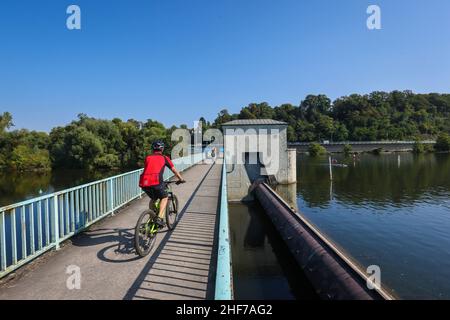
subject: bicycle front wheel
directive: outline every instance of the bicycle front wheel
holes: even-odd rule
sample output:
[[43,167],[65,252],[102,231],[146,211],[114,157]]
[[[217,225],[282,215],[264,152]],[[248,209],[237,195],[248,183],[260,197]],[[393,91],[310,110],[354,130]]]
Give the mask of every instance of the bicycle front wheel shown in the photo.
[[166,210],[166,223],[169,230],[173,230],[175,227],[177,222],[179,206],[178,199],[174,193],[169,199]]
[[147,210],[142,213],[139,218],[136,225],[135,230],[135,246],[136,252],[139,256],[144,257],[148,255],[152,249],[154,244],[157,233],[157,228],[153,222],[153,218],[157,215],[151,210]]

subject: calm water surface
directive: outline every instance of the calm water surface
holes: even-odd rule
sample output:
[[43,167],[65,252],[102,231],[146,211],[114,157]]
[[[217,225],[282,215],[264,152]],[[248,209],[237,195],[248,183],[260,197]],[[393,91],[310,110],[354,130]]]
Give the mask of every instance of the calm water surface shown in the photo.
[[296,262],[261,207],[255,203],[247,205],[239,204],[230,204],[229,208],[230,216],[230,234],[232,253],[234,297],[239,300],[272,299],[300,299],[305,300],[318,299],[312,287],[299,270]]
[[315,159],[301,155],[298,159],[297,205],[305,217],[319,228],[365,268],[370,265],[379,265],[382,273],[382,281],[387,287],[392,288],[392,293],[401,298],[420,299],[450,299],[450,155],[444,154],[416,156],[412,154],[390,154],[377,156],[366,154],[354,159],[341,156],[334,157],[338,162],[348,164],[347,168],[333,167],[333,183],[329,178],[328,158]]
[[55,170],[51,172],[36,173],[36,172],[25,173],[5,172],[0,172],[0,207],[23,201],[29,199],[80,185],[98,180],[115,175],[121,172],[91,172],[83,170]]

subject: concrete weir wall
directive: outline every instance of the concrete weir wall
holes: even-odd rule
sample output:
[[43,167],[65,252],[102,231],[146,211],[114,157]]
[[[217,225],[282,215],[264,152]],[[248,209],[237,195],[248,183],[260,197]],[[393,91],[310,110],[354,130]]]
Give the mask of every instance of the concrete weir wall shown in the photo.
[[259,183],[254,186],[255,195],[285,242],[299,265],[322,299],[337,300],[389,300],[393,298],[381,288],[370,290],[367,285],[367,276],[362,272],[342,253],[332,244],[288,206],[266,183]]

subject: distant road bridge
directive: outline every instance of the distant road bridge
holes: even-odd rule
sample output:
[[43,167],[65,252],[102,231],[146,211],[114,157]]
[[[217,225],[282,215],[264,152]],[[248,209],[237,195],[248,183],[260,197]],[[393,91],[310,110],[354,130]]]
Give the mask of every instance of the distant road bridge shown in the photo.
[[[369,152],[378,149],[382,149],[383,151],[394,152],[403,152],[412,151],[415,141],[349,141],[345,142],[340,142],[320,143],[329,152],[337,153],[339,152],[343,152],[344,146],[348,144],[352,147],[352,152]],[[309,147],[310,143],[297,142],[299,143],[289,143],[289,148],[296,148],[300,152],[307,152]],[[434,145],[437,141],[427,140],[420,143],[431,145]]]

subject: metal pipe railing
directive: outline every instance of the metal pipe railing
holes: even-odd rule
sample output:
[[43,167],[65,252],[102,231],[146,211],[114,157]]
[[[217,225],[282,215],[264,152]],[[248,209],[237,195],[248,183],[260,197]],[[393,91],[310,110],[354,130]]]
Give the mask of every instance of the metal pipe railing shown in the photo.
[[230,240],[229,235],[229,214],[228,207],[227,184],[226,170],[225,155],[223,161],[222,175],[221,192],[220,219],[219,217],[219,238],[218,245],[217,268],[216,273],[215,296],[215,300],[232,300],[232,277]]
[[[139,187],[139,177],[143,169],[140,169],[126,173],[64,190],[0,208],[0,278],[1,278],[42,254],[51,249],[59,249],[61,243],[76,234],[81,232],[91,225],[111,214],[121,207],[142,195],[142,191]],[[202,161],[204,155],[201,153],[173,160],[176,169],[182,171]],[[165,179],[169,178],[174,174],[166,169]]]

